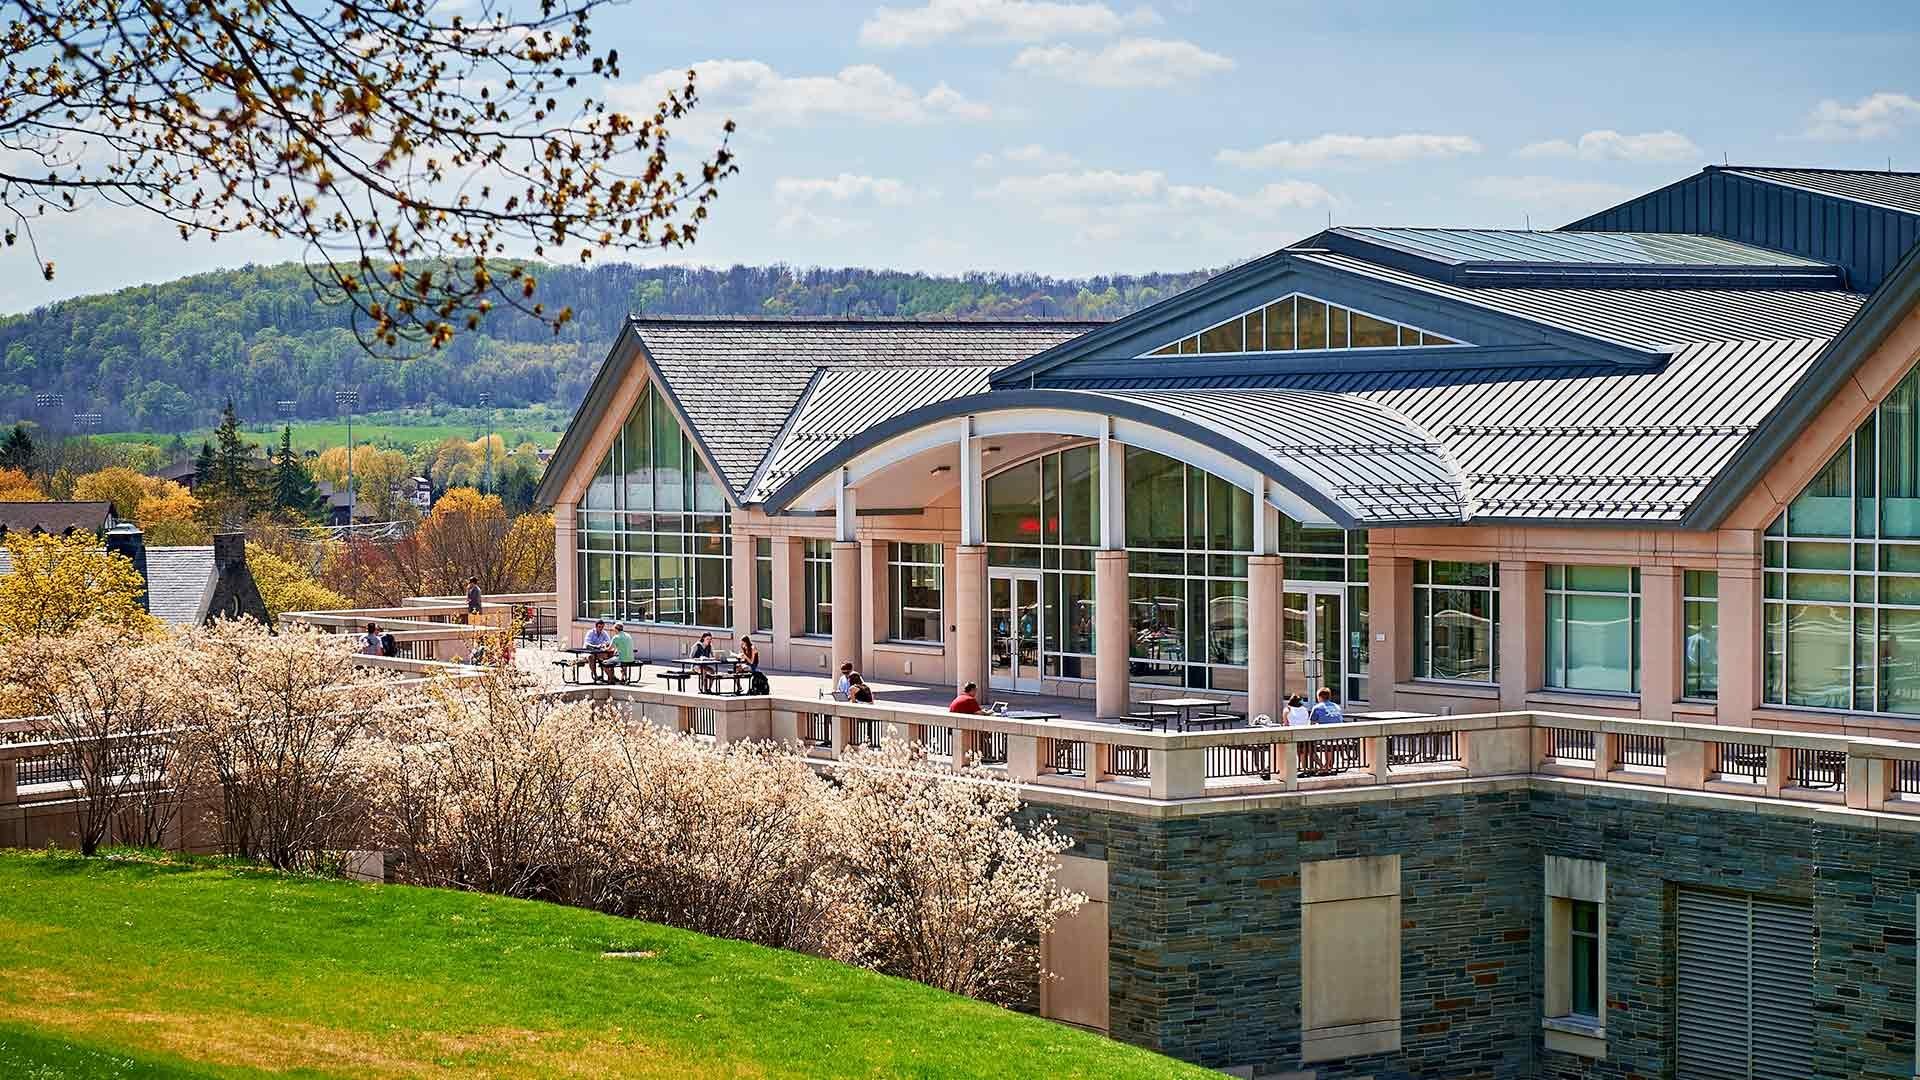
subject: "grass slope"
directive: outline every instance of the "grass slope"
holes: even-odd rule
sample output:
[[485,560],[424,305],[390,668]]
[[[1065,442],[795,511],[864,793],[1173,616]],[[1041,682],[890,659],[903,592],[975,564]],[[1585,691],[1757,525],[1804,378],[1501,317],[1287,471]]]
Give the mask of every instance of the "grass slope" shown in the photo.
[[1097,1036],[818,959],[564,907],[442,890],[362,885],[207,863],[184,864],[143,856],[90,860],[63,853],[0,853],[0,1055],[7,1076],[44,1080],[99,1077],[408,1076],[455,1071],[480,1075],[688,1077],[919,1076],[1177,1077],[1215,1075]]

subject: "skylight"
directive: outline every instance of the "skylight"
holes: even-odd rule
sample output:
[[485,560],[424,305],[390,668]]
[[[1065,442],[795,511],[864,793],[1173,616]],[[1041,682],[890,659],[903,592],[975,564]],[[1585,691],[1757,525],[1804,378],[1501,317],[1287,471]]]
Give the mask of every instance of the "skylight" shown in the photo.
[[1464,343],[1408,325],[1380,318],[1297,292],[1149,352],[1149,356],[1224,354],[1358,348],[1404,348],[1460,345]]

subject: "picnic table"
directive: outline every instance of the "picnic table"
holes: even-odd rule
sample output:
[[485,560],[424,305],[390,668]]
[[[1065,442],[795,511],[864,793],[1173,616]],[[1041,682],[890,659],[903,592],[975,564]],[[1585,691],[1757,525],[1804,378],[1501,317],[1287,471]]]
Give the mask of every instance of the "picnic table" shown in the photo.
[[[745,696],[751,686],[752,672],[736,669],[741,659],[737,654],[724,657],[681,657],[675,661],[680,667],[680,677],[683,681],[697,673],[700,678],[702,692],[717,692],[717,687],[724,682],[730,686],[729,693],[734,696]],[[709,685],[716,687],[714,691],[706,690]]]
[[1215,727],[1228,726],[1238,722],[1238,718],[1229,714],[1217,712],[1195,713],[1199,709],[1218,710],[1224,705],[1220,700],[1198,697],[1186,697],[1153,700],[1145,703],[1149,710],[1148,721],[1155,719],[1154,714],[1161,709],[1172,710],[1176,731],[1207,730]]
[[563,681],[573,684],[580,683],[579,672],[581,667],[587,665],[594,656],[611,651],[586,647],[569,647],[559,651],[570,655],[574,659],[563,659],[554,661],[555,665],[562,668]]
[[1010,719],[1014,719],[1045,722],[1062,719],[1061,714],[1037,709],[1012,709],[1002,713],[996,714]]

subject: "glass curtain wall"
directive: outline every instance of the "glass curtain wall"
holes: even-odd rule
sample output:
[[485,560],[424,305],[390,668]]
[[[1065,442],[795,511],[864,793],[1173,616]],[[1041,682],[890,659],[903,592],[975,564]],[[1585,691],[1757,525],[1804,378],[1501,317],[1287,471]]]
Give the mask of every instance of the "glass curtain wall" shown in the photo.
[[622,427],[578,507],[577,561],[579,594],[578,617],[726,630],[732,625],[730,513],[723,488],[696,453],[670,410],[650,386]]
[[1252,494],[1186,463],[1143,449],[1128,446],[1125,452],[1126,485],[1126,540],[1129,557],[1130,674],[1133,682],[1242,691],[1247,685],[1247,561],[1253,549],[1254,513]]
[[1041,649],[1043,675],[1061,678],[1093,678],[1094,620],[1093,557],[1099,542],[1100,494],[1097,447],[1086,445],[1048,454],[1013,465],[985,479],[986,528],[989,566],[1041,571],[1044,638]]
[[1683,698],[1696,700],[1713,700],[1717,698],[1717,673],[1719,628],[1717,572],[1688,570],[1683,572],[1683,616],[1685,635],[1683,655]]
[[[1335,688],[1345,702],[1368,700],[1368,674],[1370,651],[1367,534],[1364,530],[1345,531],[1332,527],[1308,527],[1280,514],[1278,545],[1289,595],[1320,582],[1328,583],[1336,594],[1344,593],[1343,646],[1338,654],[1327,652],[1323,680]],[[1291,622],[1283,629],[1287,639],[1283,646],[1289,650],[1307,643],[1293,641],[1295,628]]]
[[1765,546],[1765,641],[1764,700],[1774,704],[1920,715],[1920,437],[1920,375],[1910,371],[1841,450],[1769,527]]
[[832,635],[833,595],[832,576],[833,564],[832,540],[806,539],[803,543],[803,601],[804,609],[803,634],[811,636],[828,636]]
[[767,537],[755,538],[755,586],[756,592],[755,631],[772,632],[774,622],[773,577],[773,540]]

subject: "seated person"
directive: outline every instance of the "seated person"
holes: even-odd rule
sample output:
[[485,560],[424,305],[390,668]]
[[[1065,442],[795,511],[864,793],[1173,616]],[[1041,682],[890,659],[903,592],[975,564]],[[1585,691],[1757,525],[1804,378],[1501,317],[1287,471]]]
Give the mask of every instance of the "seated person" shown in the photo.
[[[714,658],[713,643],[713,635],[709,632],[703,632],[689,654],[689,659],[696,660],[706,659],[710,660]],[[717,682],[713,675],[711,667],[703,665],[699,669],[699,688],[702,693],[713,693]]]
[[870,686],[864,682],[859,672],[850,670],[847,675],[848,685],[848,700],[855,703],[874,704],[874,696]]
[[614,623],[610,644],[618,662],[624,664],[632,663],[634,658],[634,651],[633,642],[621,623]]
[[851,700],[851,677],[854,673],[853,666],[850,662],[843,662],[839,669],[839,675],[833,686],[832,695],[835,700],[844,701]]
[[736,670],[752,673],[758,672],[761,660],[759,652],[749,636],[743,635],[740,640],[740,646]]
[[1311,724],[1341,723],[1344,719],[1341,709],[1335,700],[1331,689],[1322,687],[1316,695],[1317,701],[1310,713]]
[[949,707],[949,712],[957,714],[978,714],[983,710],[977,696],[977,684],[971,681],[966,683],[960,694],[953,699]]
[[368,655],[382,655],[383,651],[381,633],[375,622],[368,622],[361,642],[360,653]]
[[603,620],[597,620],[583,641],[584,647],[591,651],[587,654],[586,662],[589,667],[591,677],[596,681],[601,680],[602,663],[613,656],[612,639]]

